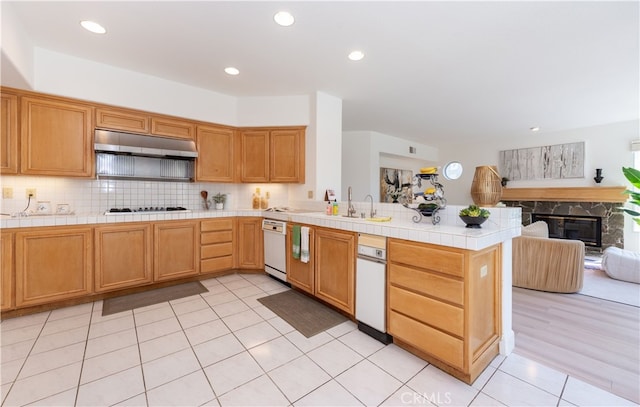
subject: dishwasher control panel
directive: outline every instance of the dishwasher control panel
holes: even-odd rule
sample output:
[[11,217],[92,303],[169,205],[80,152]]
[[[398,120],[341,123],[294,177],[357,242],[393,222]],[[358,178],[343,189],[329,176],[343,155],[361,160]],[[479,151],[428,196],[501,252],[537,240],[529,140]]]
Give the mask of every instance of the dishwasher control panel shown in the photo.
[[386,260],[386,238],[381,236],[371,235],[359,233],[358,238],[358,244],[357,248],[358,252],[358,256],[368,257],[380,260]]

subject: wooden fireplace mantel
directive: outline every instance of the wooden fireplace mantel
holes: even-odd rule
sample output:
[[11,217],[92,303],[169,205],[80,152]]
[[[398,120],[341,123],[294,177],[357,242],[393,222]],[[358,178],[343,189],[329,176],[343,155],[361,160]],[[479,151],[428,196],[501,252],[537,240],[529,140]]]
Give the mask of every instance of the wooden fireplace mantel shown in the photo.
[[628,201],[628,195],[623,193],[627,188],[623,186],[603,186],[599,187],[590,187],[536,188],[503,188],[501,201],[542,201],[575,202],[599,202],[622,203]]

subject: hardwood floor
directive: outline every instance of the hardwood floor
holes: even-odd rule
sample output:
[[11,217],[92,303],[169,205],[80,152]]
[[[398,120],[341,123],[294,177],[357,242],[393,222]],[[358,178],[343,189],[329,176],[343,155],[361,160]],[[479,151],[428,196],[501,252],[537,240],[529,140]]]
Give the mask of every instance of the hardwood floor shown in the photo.
[[515,334],[515,353],[539,362],[639,404],[640,402],[640,308],[578,294],[556,294],[518,288],[513,287],[513,327]]

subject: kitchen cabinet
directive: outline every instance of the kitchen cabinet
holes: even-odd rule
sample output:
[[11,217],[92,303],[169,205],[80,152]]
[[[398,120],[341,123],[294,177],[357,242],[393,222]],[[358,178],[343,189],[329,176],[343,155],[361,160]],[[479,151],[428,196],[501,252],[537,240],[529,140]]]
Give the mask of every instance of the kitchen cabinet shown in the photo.
[[0,279],[0,310],[5,311],[13,308],[15,304],[15,298],[13,282],[14,272],[14,242],[13,244],[14,233],[3,231],[0,234],[0,274],[1,272]]
[[262,217],[237,217],[237,268],[244,269],[264,269],[264,262],[262,221]]
[[0,126],[0,174],[18,174],[18,95],[7,93],[3,90],[0,96],[1,105]]
[[198,221],[168,221],[154,224],[154,281],[162,281],[197,275],[200,268],[200,233]]
[[95,292],[102,292],[152,283],[152,229],[150,223],[131,223],[120,225],[100,226],[95,228],[94,238],[95,256]]
[[144,134],[149,134],[150,130],[150,118],[148,114],[125,109],[107,108],[102,108],[100,107],[96,109],[96,128]]
[[498,353],[498,342],[501,334],[500,317],[501,245],[496,245],[477,251],[467,250],[394,239],[389,239],[388,310],[388,330],[398,344],[406,347],[433,364],[468,383],[472,383]]
[[98,107],[96,110],[96,128],[121,131],[142,134],[150,134],[163,137],[186,139],[195,140],[196,130],[196,126],[195,122],[189,120],[166,116],[161,115],[157,115],[131,109],[127,109],[108,107]]
[[309,241],[310,255],[309,262],[305,263],[293,257],[292,244],[293,246],[293,224],[287,224],[286,249],[287,255],[286,259],[287,275],[287,282],[300,289],[310,294],[315,295],[315,261],[314,257],[315,253],[315,232],[312,226],[309,230]]
[[240,169],[242,182],[254,183],[265,182],[303,183],[305,178],[305,132],[303,127],[290,128],[242,129],[239,134],[241,148]]
[[21,307],[49,303],[74,298],[83,297],[92,293],[93,262],[92,249],[92,227],[49,227],[47,228],[35,228],[15,233],[15,279],[16,306]]
[[357,233],[333,229],[321,228],[315,228],[315,296],[351,315],[355,313],[355,273]]
[[198,153],[198,157],[196,160],[196,181],[225,182],[235,182],[234,169],[234,131],[230,128],[211,126],[197,126],[196,141]]
[[200,271],[202,274],[206,273],[229,270],[233,268],[234,240],[234,217],[203,220],[200,227]]
[[94,172],[93,135],[93,117],[94,109],[91,105],[60,98],[47,98],[28,95],[21,97],[21,119],[20,123],[21,143],[20,172],[26,175],[50,175],[74,177],[92,177]]

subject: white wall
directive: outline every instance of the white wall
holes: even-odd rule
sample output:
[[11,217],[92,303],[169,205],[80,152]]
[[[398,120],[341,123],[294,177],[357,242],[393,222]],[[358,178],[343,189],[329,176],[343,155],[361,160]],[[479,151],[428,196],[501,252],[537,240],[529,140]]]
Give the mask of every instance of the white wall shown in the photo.
[[246,97],[238,98],[237,105],[238,126],[267,126],[271,125],[278,126],[301,125],[308,125],[310,121],[310,95],[296,95],[294,96],[266,97]]
[[25,33],[16,16],[10,3],[4,2],[0,8],[1,27],[0,34],[0,68],[2,84],[7,86],[25,89],[30,89],[33,87],[34,75],[34,68],[33,46],[29,38]]
[[[442,161],[458,160],[463,164],[464,172],[460,180],[447,182],[446,195],[449,203],[458,204],[467,204],[472,202],[470,190],[476,165],[498,165],[499,151],[505,150],[585,141],[585,178],[567,179],[516,181],[510,181],[507,187],[579,187],[599,185],[593,180],[596,168],[602,168],[604,179],[600,185],[605,186],[619,186],[628,184],[621,171],[621,167],[634,165],[630,144],[632,140],[640,139],[640,126],[638,121],[627,121],[592,127],[545,133],[532,133],[526,137],[519,138],[515,137],[506,141],[480,143],[474,146],[447,144],[439,145]],[[629,219],[625,219],[625,247],[631,250],[640,250],[640,241],[639,234],[633,231]]]
[[[438,165],[438,152],[437,148],[372,131],[349,131],[343,133],[342,142],[343,147],[342,166],[342,195],[346,197],[348,186],[352,186],[354,200],[358,201],[363,200],[367,194],[371,194],[377,203],[380,199],[380,167],[410,170],[417,173],[422,166]],[[415,147],[416,153],[410,153],[409,147]]]

